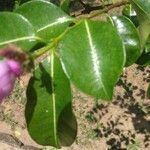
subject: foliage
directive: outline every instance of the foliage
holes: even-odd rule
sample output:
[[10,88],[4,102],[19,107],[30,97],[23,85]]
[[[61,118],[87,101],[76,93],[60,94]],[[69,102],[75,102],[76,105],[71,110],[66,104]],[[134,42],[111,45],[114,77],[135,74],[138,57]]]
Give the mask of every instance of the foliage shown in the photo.
[[[101,99],[109,101],[112,99],[113,93],[113,89],[124,68],[133,64],[136,63],[143,65],[148,65],[150,61],[150,40],[150,1],[146,0],[133,0],[117,2],[113,2],[106,8],[104,4],[97,11],[85,16],[74,18],[69,15],[69,8],[70,0],[62,0],[55,5],[51,2],[47,0],[18,0],[10,6],[7,5],[3,2],[0,8],[0,22],[0,47],[2,48],[13,44],[17,47],[19,47],[26,53],[27,53],[32,61],[39,57],[43,54],[47,53],[47,57],[41,62],[37,64],[34,69],[33,75],[30,80],[27,90],[27,101],[25,114],[28,130],[32,138],[38,143],[42,145],[50,145],[60,149],[63,146],[68,146],[72,144],[76,137],[77,127],[76,119],[72,111],[72,100],[70,84],[72,83],[79,89],[87,94],[93,96],[97,99]],[[123,15],[119,16],[108,16],[107,21],[94,21],[90,18],[101,14],[111,9],[124,4]],[[14,12],[5,12],[7,11],[13,11]]]

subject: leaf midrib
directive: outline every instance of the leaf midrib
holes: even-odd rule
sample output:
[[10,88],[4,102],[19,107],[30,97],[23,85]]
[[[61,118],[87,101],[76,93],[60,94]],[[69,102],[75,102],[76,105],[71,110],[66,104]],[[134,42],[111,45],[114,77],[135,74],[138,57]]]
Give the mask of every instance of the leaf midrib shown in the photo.
[[86,19],[85,22],[85,26],[87,34],[88,39],[89,41],[89,45],[91,50],[92,64],[93,62],[94,74],[96,78],[98,78],[99,81],[105,94],[109,100],[109,96],[106,90],[101,77],[101,73],[99,72],[100,68],[99,70],[100,66],[100,63],[98,59],[99,59],[97,56],[97,52],[96,48],[93,43],[92,36],[90,30],[89,24],[88,23]]
[[50,59],[52,60],[50,60],[51,64],[51,72],[52,86],[52,103],[53,107],[52,105],[53,111],[53,120],[54,134],[53,132],[54,136],[55,144],[57,146],[58,145],[57,134],[57,128],[56,123],[57,125],[56,120],[56,100],[55,96],[54,83],[54,54],[52,51]]
[[42,40],[38,37],[34,36],[27,36],[23,37],[14,39],[7,40],[2,42],[0,42],[0,46],[12,43],[21,41],[34,39],[37,40]]

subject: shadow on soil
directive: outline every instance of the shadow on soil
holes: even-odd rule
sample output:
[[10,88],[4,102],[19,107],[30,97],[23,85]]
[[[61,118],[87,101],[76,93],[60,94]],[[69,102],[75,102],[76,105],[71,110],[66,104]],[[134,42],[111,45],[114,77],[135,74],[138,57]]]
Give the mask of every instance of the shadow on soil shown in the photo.
[[[118,114],[118,118],[114,119],[116,120],[110,118],[105,125],[103,124],[99,127],[93,129],[93,132],[95,132],[95,137],[98,138],[103,138],[103,137],[107,139],[106,144],[109,145],[109,150],[123,150],[127,149],[128,146],[135,146],[140,147],[140,145],[136,140],[136,134],[140,134],[144,135],[144,144],[145,148],[149,146],[150,136],[150,121],[146,118],[150,113],[149,108],[150,110],[150,107],[145,105],[146,104],[142,103],[146,97],[146,91],[145,91],[137,86],[132,85],[132,83],[128,83],[126,74],[120,78],[120,79],[117,84],[117,86],[121,87],[123,89],[124,93],[121,95],[116,95],[115,98],[116,100],[112,101],[113,105],[116,105],[125,110],[122,116]],[[105,115],[109,113],[108,110],[109,104],[103,105],[105,104],[100,104],[97,102],[93,108],[86,115],[86,119],[87,119],[89,123],[93,123],[94,124],[100,122],[101,122],[101,120]],[[121,121],[121,117],[122,118],[127,122],[130,115],[134,129],[134,131],[125,131],[122,129],[120,129],[120,125],[123,126],[127,123]],[[144,75],[142,79],[149,82],[150,77],[144,78]],[[136,68],[140,71],[144,71],[143,68],[139,67],[141,68]],[[141,102],[137,101],[136,100],[137,97],[141,99]]]

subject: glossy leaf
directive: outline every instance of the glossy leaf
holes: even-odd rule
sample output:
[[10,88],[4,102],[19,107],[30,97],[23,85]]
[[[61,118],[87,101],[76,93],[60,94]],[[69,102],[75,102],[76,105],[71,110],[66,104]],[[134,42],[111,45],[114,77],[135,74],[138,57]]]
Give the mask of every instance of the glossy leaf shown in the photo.
[[17,46],[22,48],[22,49],[27,51],[34,47],[37,42],[37,40],[40,38],[36,37],[35,32],[33,27],[27,19],[20,15],[15,13],[6,12],[2,12],[1,14],[0,12],[0,47],[3,47],[8,45],[13,44]]
[[77,125],[75,117],[72,111],[71,100],[72,98],[71,93],[70,84],[68,80],[63,72],[59,59],[51,53],[51,57],[46,58],[43,62],[42,61],[36,69],[35,68],[34,76],[30,79],[29,84],[27,90],[27,103],[25,112],[28,130],[32,138],[38,143],[42,145],[50,145],[59,148],[62,146],[68,146],[73,143],[76,136]]
[[142,45],[143,48],[145,44],[148,37],[150,33],[150,8],[149,10],[150,6],[150,1],[148,0],[131,0],[133,4],[133,6],[134,6],[137,13],[138,18],[140,26],[139,24],[139,29]]
[[85,20],[79,24],[68,31],[64,36],[58,47],[60,53],[61,61],[64,67],[65,72],[73,83],[82,91],[97,98],[109,100],[112,98],[113,88],[123,68],[125,60],[125,53],[124,48],[122,44],[122,41],[116,30],[115,30],[111,24],[104,22],[93,21]]
[[39,37],[43,38],[46,42],[49,42],[52,38],[56,37],[62,33],[68,26],[72,18],[62,11],[60,8],[49,2],[40,0],[33,0],[22,5],[15,11],[18,13],[19,13],[27,18],[33,25]]
[[141,54],[140,40],[139,37],[138,33],[134,25],[129,19],[124,16],[113,16],[111,19],[113,23],[113,24],[116,28],[122,39],[125,46],[126,52],[126,66],[133,65],[131,64],[135,63],[138,58]]

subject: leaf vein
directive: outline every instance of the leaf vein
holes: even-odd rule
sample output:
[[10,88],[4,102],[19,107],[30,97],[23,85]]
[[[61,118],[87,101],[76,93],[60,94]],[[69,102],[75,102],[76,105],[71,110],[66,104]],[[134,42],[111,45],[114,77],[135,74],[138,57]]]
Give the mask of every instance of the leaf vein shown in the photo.
[[3,45],[9,44],[15,42],[26,40],[29,40],[40,39],[40,38],[33,36],[26,36],[28,37],[23,37],[9,40],[5,41],[0,43],[0,46]]
[[58,25],[59,24],[67,22],[73,20],[67,17],[61,17],[59,18],[54,22],[45,26],[44,26],[37,30],[37,32],[40,32],[46,29],[47,28]]

